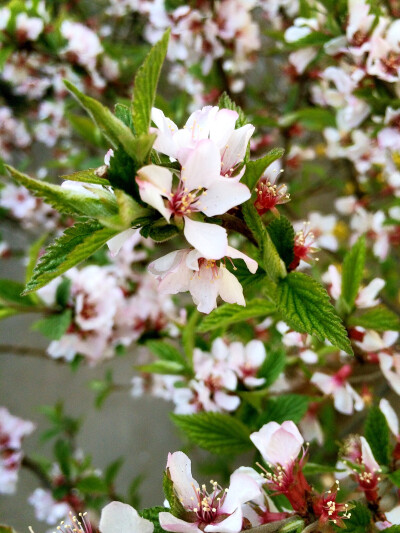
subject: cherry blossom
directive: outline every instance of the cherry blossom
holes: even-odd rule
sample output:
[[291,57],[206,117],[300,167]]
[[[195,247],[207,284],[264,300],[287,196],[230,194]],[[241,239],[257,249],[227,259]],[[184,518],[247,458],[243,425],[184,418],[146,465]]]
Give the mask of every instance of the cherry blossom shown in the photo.
[[149,520],[142,518],[134,508],[124,503],[118,502],[112,502],[102,509],[99,527],[100,533],[136,533],[140,531],[142,533],[153,533],[154,529],[154,525]]

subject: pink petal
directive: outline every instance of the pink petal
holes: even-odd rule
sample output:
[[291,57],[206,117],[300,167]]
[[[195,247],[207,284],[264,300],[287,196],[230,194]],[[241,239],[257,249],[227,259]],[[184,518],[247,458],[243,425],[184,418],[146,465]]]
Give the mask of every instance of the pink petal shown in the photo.
[[181,178],[186,188],[190,191],[200,188],[208,188],[214,181],[220,177],[221,163],[220,153],[218,148],[211,140],[201,140],[189,154],[181,171]]
[[224,152],[222,160],[222,174],[226,174],[229,170],[244,159],[246,152],[248,143],[255,129],[253,125],[248,124],[238,129],[233,131],[228,140],[226,149]]
[[199,205],[201,211],[202,211],[209,217],[225,213],[232,208],[245,202],[250,198],[251,194],[247,186],[238,182],[232,181],[231,178],[219,178],[211,184],[206,192],[201,197]]
[[210,259],[220,259],[226,255],[228,243],[226,230],[218,225],[195,221],[187,217],[184,217],[185,221],[184,234],[186,239],[192,246],[197,249],[203,258]]
[[170,531],[180,533],[202,533],[195,523],[189,523],[174,516],[168,512],[160,512],[159,515],[159,521],[162,528],[166,531]]
[[258,266],[257,262],[238,250],[228,245],[227,250],[227,256],[233,259],[243,259],[247,267],[252,274],[254,274],[257,270]]

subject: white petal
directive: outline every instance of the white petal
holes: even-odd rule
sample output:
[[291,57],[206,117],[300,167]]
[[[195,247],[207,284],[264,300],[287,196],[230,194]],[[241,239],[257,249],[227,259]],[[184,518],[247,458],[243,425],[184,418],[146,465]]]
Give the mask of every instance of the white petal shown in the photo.
[[153,275],[157,276],[161,276],[177,268],[182,260],[184,256],[189,250],[184,249],[171,252],[168,254],[154,261],[148,265],[148,269]]
[[224,520],[220,522],[216,525],[207,525],[204,530],[207,533],[211,532],[220,533],[236,533],[241,531],[242,523],[242,514],[241,509],[236,509],[234,513]]
[[218,225],[195,221],[187,217],[184,217],[185,221],[184,233],[185,237],[190,244],[200,252],[201,256],[207,259],[220,259],[226,255],[228,243],[226,230]]
[[155,165],[149,165],[141,168],[137,173],[137,174],[141,180],[144,180],[149,182],[160,189],[160,191],[167,195],[171,192],[172,185],[172,181],[173,177],[171,172],[167,169],[163,167]]
[[390,404],[387,399],[384,398],[380,400],[379,407],[386,419],[390,429],[393,434],[398,438],[399,432],[399,421],[396,412]]
[[229,489],[225,500],[222,507],[222,510],[228,513],[232,513],[236,508],[249,501],[257,497],[260,493],[260,488],[258,482],[252,476],[240,471],[235,471],[231,476]]
[[254,274],[257,270],[258,266],[257,262],[238,250],[228,245],[227,250],[227,256],[233,259],[243,259],[247,267],[252,274]]
[[218,295],[219,285],[219,279],[213,279],[211,269],[201,268],[199,272],[194,275],[189,282],[189,290],[192,296],[194,302],[197,306],[198,311],[209,314],[213,309],[217,307],[216,300]]
[[220,390],[215,392],[214,399],[219,408],[229,412],[235,411],[239,407],[240,403],[240,398],[234,395],[230,395]]
[[196,496],[196,489],[198,485],[197,481],[192,477],[191,470],[191,461],[185,453],[178,451],[168,455],[167,469],[169,470],[170,477],[174,485],[175,490],[182,501],[183,505],[187,507],[192,505],[193,501],[191,498]]
[[177,126],[168,118],[164,114],[161,110],[154,108],[153,107],[151,115],[152,121],[157,125],[158,131],[151,128],[151,132],[157,132],[157,138],[153,146],[155,150],[175,158],[177,157],[177,146],[174,137],[174,135],[178,130]]
[[168,222],[169,222],[172,212],[165,205],[162,191],[157,187],[147,181],[136,179],[137,183],[139,187],[139,193],[142,201],[148,204],[154,208],[161,213]]
[[99,528],[102,533],[152,533],[154,529],[154,525],[149,521],[139,516],[136,510],[129,505],[119,502],[112,502],[102,509]]
[[201,195],[199,208],[209,217],[225,213],[232,208],[245,202],[250,198],[251,194],[247,186],[243,184],[233,181],[229,178],[218,178],[215,182],[211,184],[205,194]]
[[351,395],[345,387],[340,387],[335,390],[333,395],[334,397],[334,405],[335,409],[341,413],[349,415],[353,413],[353,400]]
[[227,173],[230,169],[243,160],[246,152],[248,143],[255,129],[253,125],[247,124],[233,132],[228,140],[226,149],[224,152],[222,160],[222,172],[223,174]]
[[182,520],[174,516],[170,513],[166,512],[160,512],[159,515],[159,521],[162,528],[166,531],[170,531],[180,533],[202,533],[195,523],[189,523]]
[[218,148],[211,140],[204,140],[199,142],[193,150],[191,150],[185,162],[184,166],[182,166],[181,178],[186,188],[190,191],[200,188],[208,188],[214,181],[220,177],[221,163],[220,153]]
[[130,228],[120,233],[111,239],[107,242],[107,245],[110,251],[113,256],[117,254],[123,245],[137,230],[132,228]]
[[219,288],[219,293],[221,297],[225,302],[233,304],[234,303],[244,306],[246,305],[245,300],[243,294],[243,289],[240,283],[234,275],[225,268],[226,267],[220,266],[220,274],[221,278]]
[[215,142],[220,149],[225,147],[230,136],[234,129],[236,121],[239,116],[237,112],[232,110],[226,109],[222,109],[218,111],[218,112],[211,126],[210,133],[210,139]]

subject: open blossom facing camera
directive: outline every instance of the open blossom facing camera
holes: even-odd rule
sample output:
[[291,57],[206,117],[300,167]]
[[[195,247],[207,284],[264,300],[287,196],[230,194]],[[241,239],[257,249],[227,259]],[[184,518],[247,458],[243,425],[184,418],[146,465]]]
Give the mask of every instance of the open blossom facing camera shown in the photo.
[[[185,249],[172,252],[150,264],[149,271],[160,280],[159,290],[166,294],[174,294],[189,291],[199,311],[209,313],[217,306],[216,300],[219,295],[227,303],[236,303],[240,305],[245,305],[243,290],[237,279],[226,267],[223,261],[210,260],[203,257],[199,251]],[[255,273],[258,265],[255,261],[231,247],[227,246],[224,255],[229,259],[243,259],[251,273]]]
[[191,475],[191,460],[182,452],[176,452],[168,455],[167,470],[167,475],[170,480],[172,487],[182,506],[181,511],[178,516],[168,512],[161,512],[159,516],[160,524],[164,530],[183,533],[219,532],[224,533],[239,533],[242,529],[243,518],[242,505],[259,495],[259,484],[249,476],[238,471],[234,472],[231,476],[229,489],[224,489],[215,481],[211,481],[210,491],[205,485],[199,486],[198,482]]

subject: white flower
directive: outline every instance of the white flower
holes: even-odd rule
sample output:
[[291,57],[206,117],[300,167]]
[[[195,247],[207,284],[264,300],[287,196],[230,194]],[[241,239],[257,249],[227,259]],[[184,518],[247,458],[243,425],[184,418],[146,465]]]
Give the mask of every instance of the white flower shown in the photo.
[[100,520],[99,529],[101,533],[153,533],[154,529],[154,525],[150,521],[139,516],[138,512],[132,506],[119,502],[114,501],[103,508]]
[[[234,275],[221,262],[218,266],[217,261],[205,259],[197,250],[184,249],[172,252],[152,262],[148,267],[151,274],[157,277],[160,281],[159,290],[165,294],[174,294],[189,291],[199,311],[209,313],[217,306],[216,301],[218,294],[225,301],[229,303],[236,303],[240,305],[245,305],[242,287]],[[251,273],[255,273],[258,265],[255,261],[231,247],[227,246],[225,256],[244,260]]]
[[320,391],[327,395],[332,395],[334,400],[334,405],[337,411],[348,415],[352,414],[354,410],[359,411],[364,408],[364,402],[360,395],[355,391],[347,381],[347,379],[351,373],[351,369],[350,365],[344,365],[338,372],[333,375],[329,375],[319,372],[314,373],[310,381],[320,389]]
[[271,422],[265,425],[257,432],[251,433],[250,438],[261,454],[266,463],[276,467],[280,466],[285,468],[294,463],[298,456],[304,443],[304,440],[295,424],[291,421],[284,421],[281,425],[275,422]]

